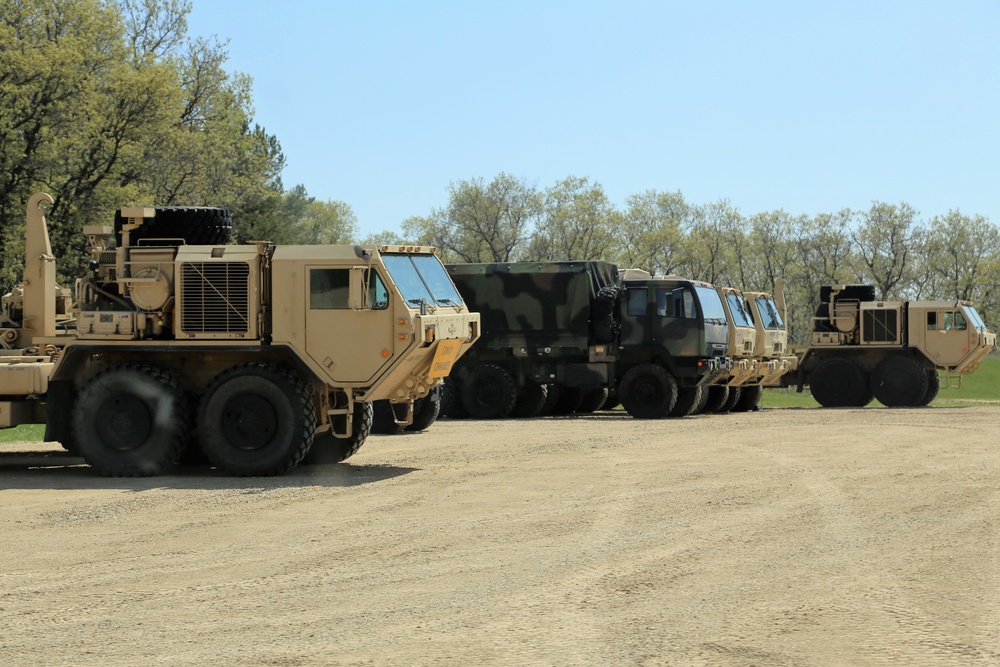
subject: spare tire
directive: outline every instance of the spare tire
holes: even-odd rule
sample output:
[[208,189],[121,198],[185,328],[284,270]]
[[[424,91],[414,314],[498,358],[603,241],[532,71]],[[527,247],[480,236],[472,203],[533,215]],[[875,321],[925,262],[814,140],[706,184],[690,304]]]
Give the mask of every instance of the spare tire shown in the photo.
[[[181,239],[188,245],[221,245],[228,244],[232,237],[232,220],[230,212],[226,209],[211,207],[155,207],[155,217],[144,219],[141,225],[129,233],[130,245],[137,245],[141,239]],[[118,210],[115,215],[114,232],[117,245],[121,246],[123,228],[127,221]]]
[[610,285],[600,289],[592,305],[592,328],[595,342],[606,344],[614,341],[618,326],[616,315],[619,295],[619,289]]

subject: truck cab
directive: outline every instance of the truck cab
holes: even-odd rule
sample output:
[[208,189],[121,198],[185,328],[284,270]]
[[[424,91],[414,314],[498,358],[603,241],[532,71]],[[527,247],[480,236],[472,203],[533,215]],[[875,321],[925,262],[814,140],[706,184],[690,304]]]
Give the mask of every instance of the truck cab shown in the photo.
[[628,269],[621,274],[620,329],[618,359],[619,396],[624,407],[633,416],[648,418],[690,415],[701,402],[703,385],[709,385],[732,369],[732,361],[728,355],[729,327],[724,304],[715,286],[708,283],[671,276],[653,276],[641,269]]

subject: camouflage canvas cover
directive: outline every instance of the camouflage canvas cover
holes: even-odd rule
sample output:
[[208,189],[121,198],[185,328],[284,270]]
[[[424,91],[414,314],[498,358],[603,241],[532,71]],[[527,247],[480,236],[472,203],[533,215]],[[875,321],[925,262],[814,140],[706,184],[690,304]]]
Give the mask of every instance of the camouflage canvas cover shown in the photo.
[[618,270],[614,264],[601,261],[579,261],[575,262],[537,262],[454,264],[446,265],[449,273],[470,310],[481,315],[481,339],[472,350],[511,348],[524,348],[529,356],[536,350],[551,348],[550,354],[557,356],[560,349],[578,351],[585,354],[591,339],[592,304],[600,288],[615,285]]

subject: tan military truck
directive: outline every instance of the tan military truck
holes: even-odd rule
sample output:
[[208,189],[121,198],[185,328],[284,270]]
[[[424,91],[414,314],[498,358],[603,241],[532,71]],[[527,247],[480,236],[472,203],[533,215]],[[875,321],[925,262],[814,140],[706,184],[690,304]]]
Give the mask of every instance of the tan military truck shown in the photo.
[[862,407],[875,399],[888,407],[928,405],[939,391],[941,374],[949,381],[960,383],[961,376],[972,372],[996,346],[996,334],[988,329],[971,302],[955,300],[890,301],[876,299],[872,285],[841,285],[822,286],[808,347],[799,357],[797,373],[781,377],[783,386],[797,385],[799,392],[807,384],[814,398],[824,407]]
[[774,294],[763,292],[743,292],[755,329],[756,336],[755,346],[758,362],[758,376],[755,382],[756,389],[744,388],[742,400],[748,409],[754,409],[760,404],[763,387],[780,386],[783,377],[795,371],[798,365],[798,357],[789,351],[787,330],[785,322],[787,316],[784,297],[784,279],[777,279]]
[[325,460],[340,461],[355,453],[370,432],[372,401],[386,399],[401,405],[400,421],[411,420],[413,401],[427,395],[479,336],[479,315],[468,310],[432,248],[411,246],[278,246],[265,242],[229,246],[230,217],[225,209],[165,207],[120,209],[113,227],[86,227],[92,255],[91,275],[77,282],[75,304],[67,317],[57,318],[55,272],[41,204],[52,198],[40,193],[29,200],[27,219],[27,264],[22,298],[12,297],[0,338],[7,342],[0,359],[0,427],[27,422],[46,422],[46,438],[79,453],[100,474],[115,476],[153,476],[179,459],[186,446],[196,445],[215,467],[235,475],[278,475],[300,462],[311,449]]
[[732,365],[727,373],[717,376],[710,385],[703,386],[701,401],[696,412],[713,413],[735,411],[744,411],[752,408],[756,403],[748,403],[752,398],[752,391],[743,394],[743,389],[759,383],[760,375],[760,361],[756,350],[757,336],[749,306],[740,290],[730,287],[716,286],[725,311],[728,326],[727,353],[732,360]]

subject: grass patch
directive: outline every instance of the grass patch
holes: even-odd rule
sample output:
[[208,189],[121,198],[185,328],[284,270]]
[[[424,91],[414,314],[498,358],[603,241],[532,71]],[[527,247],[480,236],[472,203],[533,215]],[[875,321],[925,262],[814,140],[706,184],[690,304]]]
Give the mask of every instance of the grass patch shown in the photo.
[[12,428],[0,429],[0,443],[16,442],[23,441],[40,442],[44,439],[45,425],[41,424],[23,424]]

